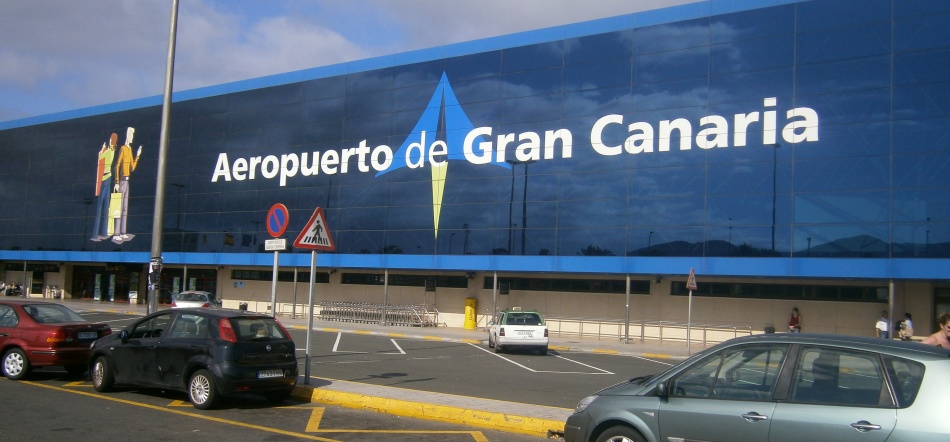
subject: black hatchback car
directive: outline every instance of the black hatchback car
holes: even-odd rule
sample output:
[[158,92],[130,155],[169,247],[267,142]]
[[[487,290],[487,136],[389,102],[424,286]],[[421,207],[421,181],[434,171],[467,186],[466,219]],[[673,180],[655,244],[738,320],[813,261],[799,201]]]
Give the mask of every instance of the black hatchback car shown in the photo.
[[206,409],[214,407],[222,397],[248,393],[262,395],[275,403],[287,398],[295,388],[298,372],[294,342],[284,327],[273,317],[229,309],[178,309],[158,311],[137,321],[119,332],[95,341],[91,347],[89,369],[94,388],[102,393],[117,385],[169,389],[186,392],[195,408]]

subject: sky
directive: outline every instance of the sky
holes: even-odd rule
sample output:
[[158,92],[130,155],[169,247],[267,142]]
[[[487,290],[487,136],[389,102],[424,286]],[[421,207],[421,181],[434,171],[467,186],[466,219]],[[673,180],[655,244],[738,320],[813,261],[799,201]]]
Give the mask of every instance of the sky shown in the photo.
[[[174,91],[179,91],[327,65],[636,12],[697,0],[240,0],[179,0],[174,79]],[[2,0],[0,10],[0,122],[13,120],[163,94],[172,0]]]

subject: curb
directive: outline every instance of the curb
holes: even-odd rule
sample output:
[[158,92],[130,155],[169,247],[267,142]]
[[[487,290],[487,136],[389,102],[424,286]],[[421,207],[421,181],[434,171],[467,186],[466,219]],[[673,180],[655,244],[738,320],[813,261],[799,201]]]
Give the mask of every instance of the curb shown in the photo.
[[306,402],[327,404],[366,411],[412,418],[456,424],[505,432],[548,438],[552,432],[563,433],[565,422],[500,413],[475,410],[457,407],[374,396],[297,386],[292,395],[296,399]]

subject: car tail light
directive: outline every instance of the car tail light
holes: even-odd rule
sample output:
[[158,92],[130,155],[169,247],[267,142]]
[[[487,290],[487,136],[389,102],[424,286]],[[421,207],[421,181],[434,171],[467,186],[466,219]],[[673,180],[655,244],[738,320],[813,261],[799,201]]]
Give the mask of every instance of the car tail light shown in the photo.
[[211,307],[210,306],[210,304],[209,303],[205,303],[201,306],[205,308]]
[[100,337],[104,336],[111,335],[112,331],[111,327],[107,326],[100,330]]
[[549,337],[549,333],[547,328],[545,328],[544,331],[543,335],[546,339],[547,338]]
[[62,330],[54,330],[47,336],[46,343],[58,343],[67,342],[67,339],[65,335]]
[[222,340],[232,342],[237,342],[237,338],[234,329],[233,329],[229,319],[224,318],[219,321],[219,329]]
[[503,327],[499,329],[498,335],[501,336],[505,336],[505,330]]

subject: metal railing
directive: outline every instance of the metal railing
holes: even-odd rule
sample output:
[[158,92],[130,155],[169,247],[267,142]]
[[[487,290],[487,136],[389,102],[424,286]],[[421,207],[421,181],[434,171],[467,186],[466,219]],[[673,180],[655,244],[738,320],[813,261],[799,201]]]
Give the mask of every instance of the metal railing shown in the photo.
[[316,317],[322,320],[347,322],[381,324],[385,325],[427,327],[434,327],[439,325],[439,311],[433,307],[425,305],[388,305],[368,303],[338,302],[321,302],[314,304],[317,308]]
[[696,342],[705,346],[741,336],[752,335],[752,327],[721,324],[694,323],[688,326],[686,322],[680,322],[653,320],[638,320],[630,322],[628,331],[623,319],[602,318],[556,317],[547,317],[546,320],[550,335],[603,339],[615,339],[622,340],[629,335],[630,340],[638,339],[642,342],[650,340],[681,342],[687,342],[687,328],[689,328],[690,342]]

